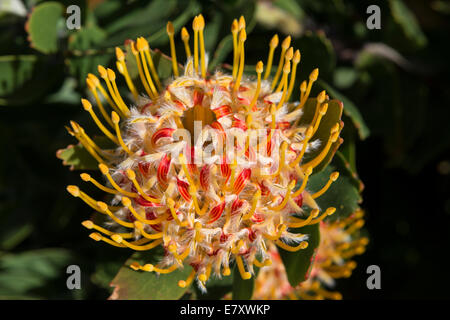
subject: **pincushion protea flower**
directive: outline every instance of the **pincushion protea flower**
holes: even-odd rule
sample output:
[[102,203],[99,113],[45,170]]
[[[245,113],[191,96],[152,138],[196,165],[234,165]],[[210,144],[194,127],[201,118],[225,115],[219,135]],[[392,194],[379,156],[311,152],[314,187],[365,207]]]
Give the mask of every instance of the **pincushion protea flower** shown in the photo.
[[310,274],[307,280],[303,282],[294,288],[289,284],[283,264],[275,246],[271,246],[269,250],[272,257],[273,264],[261,269],[256,280],[254,295],[254,299],[306,299],[310,300],[325,299],[342,299],[342,295],[338,292],[328,291],[335,286],[335,279],[351,276],[353,270],[356,266],[356,262],[352,260],[353,256],[363,254],[368,243],[368,239],[360,234],[360,229],[364,224],[363,211],[359,210],[349,217],[340,221],[331,223],[321,222],[319,227],[321,240],[316,253]]
[[[297,66],[300,61],[300,51],[290,47],[290,36],[282,41],[280,59],[273,79],[269,80],[275,51],[279,41],[275,35],[270,42],[267,66],[264,73],[262,61],[256,64],[256,79],[244,77],[246,29],[244,17],[232,22],[234,57],[231,75],[216,71],[213,75],[207,72],[208,58],[204,45],[204,18],[200,15],[193,20],[194,49],[191,53],[188,29],[182,28],[181,35],[187,58],[183,73],[178,63],[172,22],[166,25],[170,41],[173,78],[163,81],[157,74],[148,42],[143,37],[128,43],[139,73],[140,85],[131,79],[124,53],[120,48],[116,49],[118,71],[123,76],[131,94],[123,98],[118,90],[115,71],[99,66],[98,71],[105,84],[92,74],[88,75],[87,84],[97,105],[97,111],[88,100],[82,98],[82,104],[103,134],[117,146],[114,150],[102,150],[79,124],[72,121],[69,131],[99,163],[98,167],[106,179],[107,186],[84,172],[80,177],[112,196],[110,203],[97,201],[74,185],[68,186],[68,191],[111,220],[107,228],[89,220],[82,223],[86,228],[95,230],[89,237],[118,247],[145,251],[162,245],[167,253],[158,265],[133,263],[130,267],[136,270],[165,274],[189,264],[193,269],[188,279],[180,279],[179,286],[186,287],[196,278],[202,289],[213,271],[218,277],[230,275],[230,264],[234,260],[243,279],[250,279],[255,267],[271,265],[272,256],[267,250],[270,242],[290,252],[307,248],[307,235],[292,233],[288,229],[318,223],[336,210],[332,207],[321,210],[315,201],[339,177],[337,172],[332,174],[328,183],[317,193],[309,193],[307,186],[308,178],[329,153],[332,144],[338,140],[343,124],[337,121],[324,142],[312,139],[328,109],[328,97],[324,91],[317,96],[315,116],[308,126],[297,127],[312,87],[318,76],[318,69],[313,70],[308,81],[303,81],[300,87],[300,101],[288,104],[295,84]],[[321,152],[305,161],[303,156],[320,145]],[[293,216],[301,214],[306,207],[313,209],[304,220]],[[106,102],[113,111],[110,115],[106,110]],[[145,92],[138,93],[138,84]]]

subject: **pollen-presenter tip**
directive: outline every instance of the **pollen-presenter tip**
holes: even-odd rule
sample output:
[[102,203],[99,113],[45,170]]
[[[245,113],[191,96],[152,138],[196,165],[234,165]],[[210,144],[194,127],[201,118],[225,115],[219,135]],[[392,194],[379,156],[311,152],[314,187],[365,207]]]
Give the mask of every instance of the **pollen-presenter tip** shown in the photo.
[[336,181],[337,180],[339,176],[339,172],[335,171],[337,172],[333,172],[330,176],[330,177],[332,181]]
[[167,23],[166,30],[168,34],[169,35],[173,35],[174,33],[174,29],[173,25],[171,21],[170,21]]
[[116,55],[117,59],[117,60],[122,61],[126,60],[125,59],[125,57],[124,53],[120,47],[116,47],[115,50]]
[[301,92],[305,92],[307,89],[307,85],[306,81],[302,81],[301,85],[300,86],[300,90]]
[[246,280],[250,279],[251,278],[251,274],[249,272],[245,272],[242,276],[243,279]]
[[291,41],[291,36],[289,36],[285,38],[282,43],[282,48],[286,50],[289,48]]
[[84,181],[89,182],[91,178],[89,174],[85,173],[81,173],[83,174],[80,174],[81,179]]
[[127,197],[122,197],[122,201],[123,205],[127,207],[130,206],[131,206],[131,200]]
[[88,111],[92,109],[92,105],[89,101],[89,100],[82,98],[84,99],[81,99],[82,104],[85,110]]
[[242,42],[246,41],[247,36],[246,33],[245,29],[242,29],[240,32],[239,36],[239,40]]
[[98,66],[98,71],[100,75],[100,77],[105,78],[107,78],[108,74],[107,76],[107,72],[106,70],[103,66],[99,65]]
[[292,60],[294,54],[293,47],[290,47],[287,51],[285,57],[285,59],[290,61],[291,60]]
[[322,91],[321,91],[317,97],[317,101],[320,103],[323,103],[325,101],[326,95],[326,91],[324,90]]
[[205,22],[204,18],[202,14],[199,14],[198,17],[199,29],[202,30],[203,30],[205,26]]
[[228,276],[232,273],[231,272],[230,268],[227,267],[223,269],[222,275],[224,276]]
[[206,274],[200,274],[198,277],[198,278],[201,282],[205,282],[207,279],[207,278]]
[[106,203],[99,201],[97,201],[97,206],[102,212],[106,212],[108,209],[108,207]]
[[185,41],[189,40],[189,34],[186,28],[184,26],[181,31],[181,36],[183,41]]
[[306,249],[308,246],[308,242],[304,241],[303,240],[300,244],[300,248],[302,249]]
[[79,195],[79,189],[78,187],[73,185],[68,185],[70,186],[66,186],[68,187],[66,188],[68,192],[72,194],[74,197],[78,197]]
[[256,72],[258,73],[262,73],[263,71],[263,66],[264,66],[262,61],[259,61],[256,65]]
[[246,25],[245,19],[244,16],[241,16],[239,20],[239,30],[241,30],[245,29]]
[[131,180],[135,180],[136,176],[135,172],[133,170],[129,169],[126,170],[127,177]]
[[169,207],[173,207],[175,203],[173,199],[169,198],[167,198],[166,202]]
[[90,238],[96,241],[100,241],[102,237],[101,236],[99,233],[91,233],[89,236]]
[[178,282],[178,286],[182,288],[185,288],[186,286],[187,285],[185,280],[179,280]]
[[119,234],[115,234],[111,236],[112,240],[113,240],[118,243],[121,243],[123,240],[122,236],[118,235]]
[[301,54],[299,50],[297,49],[294,54],[293,61],[293,62],[298,64],[300,62],[301,58]]
[[112,111],[111,116],[111,118],[114,124],[118,124],[120,120],[120,118],[118,114],[114,111]]
[[331,207],[326,210],[327,214],[327,215],[331,215],[335,213],[336,209],[337,208]]
[[317,68],[313,70],[310,75],[309,78],[312,81],[316,81],[318,77],[319,73],[319,69]]
[[237,20],[235,19],[234,19],[231,26],[231,32],[235,34],[239,31],[239,25]]
[[85,228],[90,229],[94,228],[93,227],[93,222],[89,220],[86,220],[82,222],[82,224]]
[[108,78],[111,81],[115,81],[116,77],[116,76],[113,70],[108,68],[107,70]]
[[152,264],[145,264],[142,268],[142,270],[149,272],[150,272],[154,271],[154,265]]
[[270,47],[274,48],[278,46],[279,42],[279,38],[277,34],[275,34],[272,38],[270,42]]

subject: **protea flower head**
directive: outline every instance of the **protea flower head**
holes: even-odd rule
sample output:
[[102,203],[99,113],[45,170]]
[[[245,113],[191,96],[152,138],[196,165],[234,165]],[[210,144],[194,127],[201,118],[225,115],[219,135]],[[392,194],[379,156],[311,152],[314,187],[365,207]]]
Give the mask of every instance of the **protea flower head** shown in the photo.
[[[262,62],[256,63],[256,76],[244,77],[246,30],[244,17],[234,21],[231,29],[234,48],[234,60],[230,75],[219,70],[212,74],[207,72],[208,58],[204,44],[204,19],[201,14],[193,20],[193,52],[190,46],[187,28],[180,30],[187,60],[183,69],[178,64],[173,26],[171,22],[166,25],[170,42],[173,78],[159,79],[148,42],[143,37],[130,42],[131,54],[127,54],[137,66],[141,83],[136,83],[131,79],[123,49],[116,48],[117,68],[130,90],[129,96],[122,96],[117,88],[115,71],[99,66],[98,72],[102,81],[90,73],[86,81],[96,103],[96,108],[87,99],[82,99],[82,104],[102,133],[117,146],[112,150],[103,150],[78,123],[72,122],[69,131],[99,163],[98,167],[106,180],[106,185],[84,172],[80,177],[112,196],[108,202],[97,201],[76,186],[68,186],[68,191],[111,220],[107,227],[98,225],[91,220],[82,222],[86,228],[96,230],[89,236],[95,240],[143,252],[162,245],[167,252],[158,265],[133,263],[131,268],[148,272],[169,273],[188,264],[194,268],[188,279],[180,279],[179,286],[186,287],[196,278],[202,289],[212,272],[219,276],[230,276],[230,265],[234,260],[243,279],[251,278],[254,266],[260,267],[271,263],[270,242],[290,252],[307,248],[307,235],[292,233],[288,229],[318,223],[336,210],[332,207],[320,209],[314,199],[322,195],[339,175],[335,171],[323,189],[313,194],[308,191],[308,177],[329,153],[332,144],[338,140],[343,124],[337,121],[331,129],[328,138],[322,141],[313,138],[327,109],[329,96],[323,91],[316,97],[316,111],[309,125],[298,126],[305,103],[318,76],[318,69],[312,70],[308,80],[300,84],[300,101],[289,103],[296,79],[296,70],[301,58],[300,51],[290,47],[291,37],[286,37],[281,44],[281,53],[274,77],[270,78],[274,56],[279,40],[277,34],[270,40],[266,71]],[[305,219],[294,218],[308,207],[312,209]],[[322,151],[305,161],[306,155],[320,146]]]
[[291,286],[287,278],[286,272],[276,247],[272,245],[269,250],[272,257],[273,265],[261,268],[256,281],[254,296],[255,299],[304,299],[310,300],[325,299],[341,300],[342,296],[338,291],[329,291],[335,287],[335,279],[350,277],[354,268],[356,267],[356,262],[351,259],[355,256],[364,253],[366,247],[368,243],[368,238],[361,235],[360,229],[364,224],[363,211],[359,209],[348,218],[335,222],[321,222],[319,227],[320,231],[320,242],[307,280],[294,287]]

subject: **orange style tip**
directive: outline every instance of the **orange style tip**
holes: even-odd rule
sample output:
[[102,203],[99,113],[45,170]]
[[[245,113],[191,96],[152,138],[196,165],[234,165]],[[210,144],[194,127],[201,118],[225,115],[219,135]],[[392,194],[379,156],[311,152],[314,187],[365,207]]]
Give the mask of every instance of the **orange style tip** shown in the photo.
[[102,173],[103,174],[108,174],[109,172],[109,168],[104,164],[99,164],[99,166],[98,166],[100,170]]
[[264,266],[271,266],[272,264],[272,260],[270,259],[266,259],[264,262]]
[[365,237],[363,238],[362,238],[359,240],[362,245],[367,245],[369,243],[369,239]]
[[309,78],[312,81],[316,81],[318,77],[319,73],[319,69],[317,68],[313,70],[310,75]]
[[116,55],[117,59],[117,60],[122,61],[124,61],[125,57],[124,53],[120,47],[116,47],[115,50]]
[[96,241],[100,241],[102,238],[102,236],[98,233],[92,233],[88,236],[92,239]]
[[256,72],[258,73],[262,73],[263,71],[263,66],[264,66],[262,61],[259,61],[256,65]]
[[155,271],[154,270],[154,268],[153,264],[145,264],[142,268],[142,270],[149,272]]
[[326,91],[324,90],[320,92],[317,97],[317,101],[320,103],[323,103],[325,101],[326,95]]
[[186,28],[184,26],[181,31],[181,37],[183,41],[188,41],[189,39],[189,34]]
[[301,58],[301,54],[299,50],[297,49],[294,54],[293,61],[294,63],[298,64],[300,62]]
[[84,221],[81,223],[84,227],[88,229],[92,229],[94,225],[92,221],[88,220],[87,220],[85,221]]
[[205,282],[207,280],[207,276],[204,274],[200,274],[198,277],[198,278],[201,282]]
[[114,111],[112,111],[111,115],[111,119],[114,124],[118,124],[120,122],[120,118],[118,114]]
[[293,47],[290,47],[287,51],[285,55],[285,59],[290,61],[291,60],[292,60],[294,54]]
[[250,279],[252,277],[251,273],[247,272],[245,272],[242,276],[243,279],[246,280]]
[[129,169],[126,170],[127,177],[131,180],[135,180],[136,176],[135,172],[133,170]]
[[187,284],[185,280],[179,280],[178,282],[178,286],[181,288],[185,288]]
[[86,83],[89,88],[89,89],[94,90],[96,86],[95,85],[93,81],[91,80],[93,79],[87,78],[86,79]]
[[222,274],[224,276],[228,276],[232,273],[231,272],[230,268],[226,267],[228,268],[224,268]]
[[86,182],[89,182],[91,178],[89,174],[85,173],[81,173],[83,174],[80,174],[81,179]]
[[331,128],[330,133],[335,133],[339,131],[340,127],[339,123],[337,123]]
[[145,45],[141,37],[140,37],[138,38],[137,38],[136,42],[136,46],[135,44],[137,51],[143,51],[145,47]]
[[66,189],[69,193],[75,197],[78,197],[80,193],[78,192],[80,192],[78,187],[74,185],[70,185],[66,187]]
[[272,38],[270,42],[270,47],[274,48],[278,46],[279,42],[279,38],[277,34],[275,34]]
[[98,66],[98,71],[99,73],[101,78],[106,78],[108,75],[106,70],[103,66],[99,65]]
[[300,90],[303,92],[305,92],[307,88],[307,84],[306,81],[303,81],[300,86]]
[[339,176],[339,172],[335,171],[337,172],[333,172],[330,176],[330,178],[332,181],[336,181],[337,180]]
[[347,266],[351,269],[355,269],[357,265],[358,264],[354,261],[349,261],[347,264]]
[[116,76],[113,70],[108,68],[107,70],[108,78],[111,81],[115,81],[116,77]]
[[139,52],[137,48],[137,44],[133,41],[130,43],[130,47],[133,55],[135,55],[135,56],[139,54]]
[[242,29],[240,32],[239,37],[239,41],[244,42],[246,41],[247,37],[247,35],[245,29]]
[[331,207],[326,210],[326,211],[329,216],[335,213],[336,212],[336,208],[335,207]]
[[122,197],[121,202],[122,200],[123,205],[127,207],[131,206],[131,200],[127,197]]
[[199,29],[199,25],[198,16],[196,16],[195,18],[194,16],[193,23],[192,27],[194,31],[198,31]]
[[241,16],[239,19],[239,30],[241,30],[245,29],[246,25],[246,22],[244,16]]
[[302,241],[300,244],[300,248],[302,249],[306,249],[308,246],[308,242],[306,241]]
[[239,25],[237,19],[234,19],[231,26],[231,32],[233,33],[237,33],[239,30]]
[[270,107],[270,112],[271,114],[275,114],[276,112],[276,106],[273,105],[273,103]]
[[98,203],[96,203],[98,207],[102,212],[106,212],[108,208],[107,204],[103,202],[99,201],[96,202]]
[[84,109],[87,111],[91,110],[92,108],[92,104],[88,101],[90,100],[85,99],[81,99],[82,104]]
[[287,36],[283,41],[282,44],[282,48],[286,50],[289,48],[291,41],[291,36]]
[[175,253],[173,252],[175,252],[177,248],[175,244],[172,244],[168,246],[168,248],[169,252]]
[[70,123],[73,129],[73,130],[77,131],[79,127],[77,123],[75,121],[71,120],[70,119]]
[[143,226],[142,222],[141,222],[137,220],[133,222],[135,223],[134,224],[137,229],[142,229],[143,227]]
[[174,34],[174,29],[173,25],[171,21],[169,21],[166,26],[166,30],[168,35],[171,36]]
[[111,239],[120,244],[123,240],[122,236],[118,235],[119,234],[115,234],[111,236]]
[[204,18],[202,14],[199,14],[198,17],[199,29],[202,30],[203,30],[205,26],[205,22]]
[[135,262],[134,261],[131,265],[130,263],[130,268],[136,271],[137,271],[141,268],[140,267],[139,263]]
[[100,82],[98,78],[98,77],[91,73],[89,73],[88,76],[88,78],[92,80],[92,81],[96,87],[99,86]]
[[319,215],[320,212],[319,209],[313,209],[311,212],[312,217],[315,218]]

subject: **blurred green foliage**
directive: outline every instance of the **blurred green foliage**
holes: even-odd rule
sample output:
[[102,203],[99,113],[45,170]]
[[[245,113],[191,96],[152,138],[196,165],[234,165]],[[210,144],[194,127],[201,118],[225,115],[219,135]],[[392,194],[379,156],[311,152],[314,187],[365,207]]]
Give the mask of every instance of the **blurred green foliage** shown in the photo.
[[[319,80],[312,91],[313,96],[325,88],[331,98],[343,101],[344,141],[332,165],[348,170],[347,182],[355,187],[345,196],[359,198],[354,192],[363,188],[357,172],[366,186],[363,207],[367,209],[369,232],[375,238],[363,263],[402,268],[389,271],[387,279],[394,283],[397,276],[415,277],[414,269],[437,279],[433,272],[445,272],[439,265],[428,262],[441,243],[448,243],[448,224],[432,225],[432,220],[449,222],[450,206],[448,175],[450,136],[448,128],[450,96],[449,57],[448,34],[450,21],[448,4],[444,1],[398,0],[379,1],[382,17],[381,30],[368,30],[366,25],[368,1],[335,0],[331,1],[299,0],[252,1],[238,0],[215,1],[211,0],[111,0],[69,1],[10,0],[0,4],[0,144],[2,155],[0,159],[0,299],[104,299],[111,294],[110,282],[131,253],[91,241],[79,223],[86,219],[87,206],[66,194],[65,186],[79,181],[78,174],[68,171],[54,155],[58,150],[74,142],[63,128],[71,118],[89,128],[91,124],[79,101],[86,93],[85,76],[90,72],[96,73],[97,64],[114,65],[114,46],[123,46],[126,39],[145,36],[153,47],[168,53],[168,39],[165,32],[166,21],[173,20],[176,33],[197,14],[202,12],[207,22],[205,42],[210,56],[210,70],[232,61],[231,21],[241,15],[246,17],[249,36],[246,44],[247,70],[252,73],[257,60],[266,60],[269,40],[274,33],[293,35],[292,45],[303,53],[297,79],[306,79],[313,68],[320,67]],[[419,280],[416,287],[405,285],[385,290],[387,297],[425,297],[424,292],[449,295],[442,289],[431,286],[432,281]],[[364,269],[360,269],[353,280],[343,283],[344,297],[366,297]],[[71,264],[80,265],[82,272],[82,290],[67,290],[65,268]],[[82,29],[67,30],[65,8],[71,4],[79,4],[82,14]],[[211,297],[218,297],[240,284],[223,283],[209,291]],[[430,249],[417,241],[437,241]],[[197,289],[191,295],[201,297]],[[352,281],[360,281],[357,285],[348,285]],[[89,193],[101,195],[96,189]],[[329,197],[341,197],[330,192]],[[65,152],[77,152],[76,148]],[[421,220],[426,215],[428,222]]]

